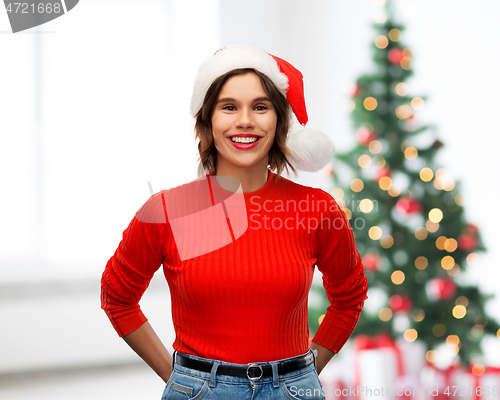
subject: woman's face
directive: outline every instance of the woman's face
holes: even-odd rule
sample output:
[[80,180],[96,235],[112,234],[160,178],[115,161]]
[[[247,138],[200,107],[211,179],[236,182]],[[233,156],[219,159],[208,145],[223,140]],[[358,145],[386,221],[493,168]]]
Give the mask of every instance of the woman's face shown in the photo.
[[266,169],[268,164],[268,153],[274,141],[277,121],[277,111],[266,94],[257,75],[252,72],[234,76],[228,79],[221,89],[212,117],[212,126],[215,146],[217,150],[217,174],[224,174],[242,168],[250,168],[254,171]]

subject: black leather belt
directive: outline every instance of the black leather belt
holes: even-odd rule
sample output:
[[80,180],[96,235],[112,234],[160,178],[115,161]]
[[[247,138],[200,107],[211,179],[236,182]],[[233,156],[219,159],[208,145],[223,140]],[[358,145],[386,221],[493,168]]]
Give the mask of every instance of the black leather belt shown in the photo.
[[[242,377],[247,377],[252,380],[257,380],[263,377],[272,376],[273,374],[271,365],[267,364],[263,365],[257,363],[253,363],[246,366],[239,366],[219,365],[217,369],[217,374]],[[314,354],[310,351],[305,355],[293,360],[281,362],[277,364],[279,374],[284,374],[295,371],[308,366],[314,362]],[[204,372],[210,373],[214,363],[205,361],[193,359],[176,352],[175,355],[175,362],[184,367]]]

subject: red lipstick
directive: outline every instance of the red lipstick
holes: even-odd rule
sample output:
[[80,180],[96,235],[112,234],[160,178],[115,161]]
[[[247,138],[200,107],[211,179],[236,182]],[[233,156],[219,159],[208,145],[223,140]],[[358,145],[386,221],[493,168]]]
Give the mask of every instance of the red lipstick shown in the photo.
[[[236,135],[232,135],[230,138],[229,136],[228,139],[235,148],[242,150],[248,150],[253,148],[256,147],[259,142],[260,138],[258,135],[250,134],[240,134]],[[258,139],[254,142],[248,143],[236,143],[231,140],[231,137],[247,138],[252,138],[254,137]]]

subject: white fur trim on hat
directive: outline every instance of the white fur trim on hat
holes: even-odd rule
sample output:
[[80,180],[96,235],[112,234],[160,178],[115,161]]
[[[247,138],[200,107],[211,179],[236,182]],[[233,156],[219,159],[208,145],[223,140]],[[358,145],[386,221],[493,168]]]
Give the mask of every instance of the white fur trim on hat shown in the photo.
[[335,151],[335,147],[329,136],[318,130],[305,128],[295,133],[288,135],[286,142],[288,148],[292,154],[290,160],[293,166],[300,170],[311,172],[315,172],[321,169],[332,160]]
[[286,75],[282,73],[273,57],[260,48],[256,46],[248,44],[235,44],[228,46],[206,59],[199,69],[195,81],[190,110],[193,117],[195,116],[202,106],[206,93],[213,82],[219,77],[226,73],[235,69],[246,68],[252,68],[268,76],[285,97],[288,89],[288,79]]

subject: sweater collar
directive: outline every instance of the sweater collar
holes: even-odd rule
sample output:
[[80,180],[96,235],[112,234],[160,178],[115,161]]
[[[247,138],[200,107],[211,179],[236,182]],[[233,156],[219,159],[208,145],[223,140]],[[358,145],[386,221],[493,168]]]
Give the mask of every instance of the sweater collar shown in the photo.
[[253,203],[261,203],[266,200],[272,197],[276,189],[281,177],[278,177],[278,181],[276,181],[276,174],[269,170],[268,177],[266,184],[261,188],[257,190],[252,192],[244,193],[245,200],[248,204],[249,200]]

